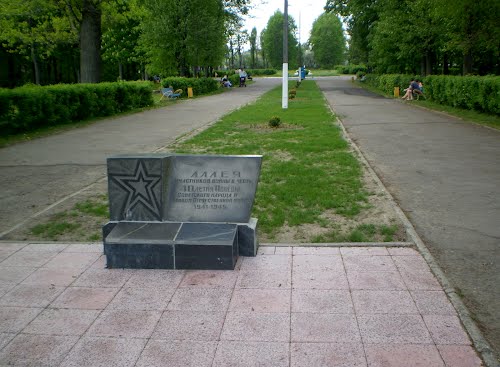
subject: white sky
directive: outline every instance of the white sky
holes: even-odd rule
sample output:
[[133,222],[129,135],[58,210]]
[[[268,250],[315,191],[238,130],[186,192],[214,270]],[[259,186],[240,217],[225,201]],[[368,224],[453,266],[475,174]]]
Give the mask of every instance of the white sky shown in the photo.
[[[326,0],[288,0],[288,14],[294,18],[298,27],[300,18],[300,42],[305,43],[309,38],[313,23],[324,11],[323,9],[326,3]],[[251,17],[247,17],[244,27],[248,32],[250,34],[252,28],[256,27],[259,38],[263,28],[265,28],[269,19],[278,8],[283,14],[284,10],[284,0],[253,0],[251,4],[256,7],[249,12]]]

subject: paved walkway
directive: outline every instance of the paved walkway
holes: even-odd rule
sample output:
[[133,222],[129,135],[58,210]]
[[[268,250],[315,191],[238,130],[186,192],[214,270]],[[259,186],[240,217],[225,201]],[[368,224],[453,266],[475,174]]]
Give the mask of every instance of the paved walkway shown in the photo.
[[411,248],[365,248],[261,247],[256,258],[240,258],[234,271],[132,270],[106,269],[102,245],[2,243],[0,253],[0,365],[86,367],[106,366],[177,367],[252,367],[256,366],[283,367],[383,366],[470,367],[481,365],[452,306],[421,256]]
[[[380,247],[360,248],[262,247],[257,258],[241,258],[235,271],[208,271],[106,270],[101,245],[4,243],[0,244],[0,365],[63,366],[228,366],[450,366],[481,366],[453,308],[422,257],[413,249]],[[473,132],[456,132],[457,121],[435,121],[446,117],[423,111],[355,89],[342,78],[323,79],[317,80],[330,102],[344,119],[347,128],[429,244],[434,245],[435,222],[441,224],[459,215],[464,221],[473,216],[478,227],[498,219],[498,196],[495,186],[498,164],[483,166],[474,159],[465,161],[473,166],[475,176],[465,179],[473,193],[483,190],[476,201],[492,201],[486,214],[472,204],[464,211],[459,203],[463,192],[440,176],[427,176],[442,171],[459,183],[464,181],[464,168],[448,171],[435,163],[456,154],[463,161],[467,151],[486,150],[488,163],[497,157],[498,134],[478,127],[458,124]],[[106,155],[130,152],[150,152],[165,146],[181,134],[210,123],[231,110],[251,101],[281,80],[265,78],[250,87],[121,118],[104,121],[86,128],[0,150],[0,233],[21,220],[104,176]],[[453,263],[447,263],[447,255],[440,259],[438,246],[434,253],[453,281],[466,275],[464,263],[478,265],[477,247],[486,251],[484,274],[471,266],[470,284],[481,294],[489,287],[492,294],[487,300],[495,307],[498,284],[490,283],[500,272],[491,273],[498,247],[492,242],[469,239],[476,248],[469,249],[461,236],[451,236],[462,256]],[[481,227],[479,233],[498,239],[495,227]],[[422,162],[418,150],[433,157]],[[446,248],[455,244],[438,236]],[[458,147],[453,151],[445,151],[446,144]],[[474,140],[464,145],[461,135]],[[451,195],[449,188],[457,189],[458,195]],[[472,300],[474,292],[463,293]]]
[[464,303],[474,316],[485,336],[495,350],[500,366],[500,131],[462,122],[458,119],[412,106],[411,104],[384,98],[359,88],[344,78],[334,78],[317,81],[328,101],[341,118],[348,132],[410,220],[455,289],[462,295]]

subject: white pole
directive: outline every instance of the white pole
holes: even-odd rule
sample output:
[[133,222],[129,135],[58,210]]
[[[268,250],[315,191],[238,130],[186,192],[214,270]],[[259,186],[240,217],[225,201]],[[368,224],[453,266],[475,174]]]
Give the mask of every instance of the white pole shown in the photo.
[[287,110],[288,106],[288,1],[284,0],[284,13],[283,36],[283,64],[282,75],[283,73],[282,81],[283,85],[282,86],[282,108]]
[[283,110],[288,108],[288,63],[283,63],[283,67],[282,71],[283,75],[282,82],[282,106]]

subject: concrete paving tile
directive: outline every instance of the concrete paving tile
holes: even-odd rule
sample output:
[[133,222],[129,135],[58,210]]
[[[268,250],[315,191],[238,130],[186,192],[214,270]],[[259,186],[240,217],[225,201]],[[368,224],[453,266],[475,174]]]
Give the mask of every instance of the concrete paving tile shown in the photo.
[[397,269],[393,262],[392,258],[389,256],[348,256],[343,258],[344,264],[347,272],[396,272]]
[[49,285],[26,285],[22,284],[15,287],[4,295],[0,300],[0,305],[5,306],[34,307],[47,307],[65,288],[61,287]]
[[419,252],[415,249],[408,247],[391,247],[387,248],[388,251],[391,256],[420,256]]
[[293,247],[287,246],[277,246],[275,250],[275,254],[278,255],[291,255],[293,252]]
[[425,261],[422,256],[393,256],[393,260],[397,267],[402,271],[413,273],[418,272],[429,272],[430,270],[428,265]]
[[2,350],[10,341],[14,339],[14,337],[18,334],[14,333],[1,333],[0,331],[0,350]]
[[418,314],[418,310],[409,292],[407,291],[378,291],[354,290],[352,293],[353,303],[357,314]]
[[437,347],[447,367],[478,367],[482,366],[482,362],[475,351],[472,347],[467,345],[463,346],[459,345],[438,345]]
[[0,263],[4,260],[6,259],[14,253],[16,252],[16,250],[2,249],[0,247]]
[[348,314],[305,313],[292,313],[291,318],[291,336],[292,342],[319,342],[332,343],[355,342],[360,342],[361,340],[355,316]]
[[89,309],[93,309],[97,310],[106,308],[115,295],[120,290],[117,288],[96,288],[74,287],[69,287],[49,306],[52,308],[66,308]]
[[102,254],[104,249],[104,247],[102,243],[92,243],[88,244],[71,244],[67,246],[64,250],[64,252],[93,252]]
[[203,270],[198,270],[194,271],[186,271],[185,275],[179,286],[180,287],[189,287],[212,288],[234,288],[238,275],[238,271],[229,271],[225,270],[221,271]]
[[444,364],[435,346],[433,345],[403,345],[385,344],[375,345],[364,345],[369,367],[399,367],[403,366],[408,367],[444,367]]
[[350,292],[347,290],[311,290],[293,289],[292,294],[292,312],[324,313],[354,313],[354,309],[352,304]]
[[352,271],[347,273],[347,276],[351,289],[356,290],[406,290],[407,288],[399,272],[360,272]]
[[289,367],[289,343],[253,342],[220,341],[219,342],[212,367],[253,367],[257,366],[262,367]]
[[291,271],[283,271],[263,270],[258,272],[252,271],[244,272],[246,271],[240,271],[237,278],[236,288],[248,288],[271,289],[275,288],[279,289],[284,288],[291,288]]
[[134,366],[138,358],[146,343],[146,339],[132,339],[112,338],[90,337],[82,337],[59,366],[61,367],[130,367]]
[[174,294],[167,308],[169,310],[200,311],[226,311],[228,307],[231,297],[232,289],[216,288],[178,288]]
[[320,247],[306,246],[303,246],[299,247],[294,247],[293,250],[293,254],[296,255],[340,255],[340,251],[338,247]]
[[1,297],[12,289],[17,285],[13,283],[0,283],[0,297]]
[[140,269],[135,272],[129,279],[125,285],[127,287],[137,287],[144,288],[148,287],[161,288],[177,288],[181,281],[186,271],[180,270],[169,270],[147,269]]
[[53,243],[32,243],[19,250],[22,252],[28,251],[33,252],[39,252],[44,251],[51,252],[55,252],[57,253],[62,251],[69,246],[67,245],[69,244]]
[[432,339],[420,315],[357,315],[358,322],[362,338],[364,343],[387,344],[432,344]]
[[244,257],[241,266],[240,270],[243,271],[248,272],[252,271],[256,272],[264,270],[285,271],[290,271],[291,265],[292,255],[258,255],[255,257]]
[[164,311],[167,307],[175,290],[174,288],[140,288],[135,287],[131,288],[122,288],[108,306],[107,309],[117,309],[140,310],[151,310]]
[[72,268],[62,268],[58,269],[48,268],[40,268],[35,271],[22,282],[22,284],[31,285],[47,285],[64,286],[68,286],[75,281],[78,276],[82,273],[82,269]]
[[203,341],[218,341],[219,337],[221,333],[225,317],[225,312],[207,312],[179,311],[165,311],[162,316],[152,336],[153,339],[178,340]]
[[0,306],[0,333],[17,333],[23,330],[43,309],[41,308],[12,307],[11,307]]
[[177,341],[151,340],[147,345],[137,362],[136,367],[210,367],[214,357],[217,345],[217,342],[201,342]]
[[362,344],[360,343],[292,343],[291,348],[291,367],[310,367],[314,366],[329,367],[363,367],[367,366]]
[[442,290],[441,286],[435,277],[430,271],[424,272],[414,272],[400,271],[401,275],[406,285],[409,290]]
[[228,312],[226,317],[221,336],[221,340],[238,341],[251,342],[251,341],[274,342],[290,342],[290,313],[261,313],[253,312],[249,313],[233,312]]
[[46,268],[75,268],[84,269],[88,267],[100,257],[100,254],[96,253],[59,253],[43,266]]
[[3,242],[1,243],[0,244],[0,249],[4,250],[8,250],[17,251],[23,248],[29,244],[27,243],[19,243],[11,242],[13,243],[7,242]]
[[0,282],[2,283],[19,284],[37,269],[36,267],[23,267],[11,266],[7,267],[1,266],[0,269]]
[[229,306],[229,311],[238,312],[281,312],[283,313],[290,312],[290,307],[291,289],[282,289],[278,290],[274,289],[235,289]]
[[23,331],[23,333],[30,334],[57,335],[68,335],[81,336],[97,318],[100,312],[96,310],[59,309],[46,309],[36,317]]
[[105,255],[101,255],[90,267],[92,269],[107,269],[107,262],[106,257]]
[[389,253],[385,247],[344,247],[340,248],[340,253],[344,256],[385,256],[389,255]]
[[337,255],[293,255],[293,271],[307,272],[311,270],[316,271],[320,271],[345,272],[343,265],[341,256]]
[[460,322],[459,318],[457,316],[437,315],[424,315],[423,317],[429,331],[436,345],[447,345],[451,344],[456,345],[471,345],[470,341]]
[[99,316],[87,332],[86,336],[101,337],[149,338],[150,337],[161,315],[161,311],[147,311],[125,310],[104,310]]
[[7,365],[24,366],[51,367],[58,366],[65,356],[77,341],[79,337],[69,336],[29,335],[24,334],[18,334],[0,353],[0,360]]
[[448,299],[446,295],[443,291],[411,291],[412,296],[416,304],[418,309],[421,314],[452,315],[456,315],[456,311]]
[[260,246],[258,249],[257,254],[260,255],[274,255],[275,253],[276,247],[272,246]]
[[102,270],[96,269],[89,269],[82,274],[73,282],[72,286],[77,287],[81,286],[84,287],[120,288],[126,283],[135,271],[136,270],[130,269],[106,269]]
[[349,286],[345,272],[337,272],[318,270],[314,270],[302,271],[294,270],[292,276],[292,288],[297,289],[349,289]]
[[2,268],[11,266],[16,267],[16,266],[23,267],[40,267],[49,262],[49,261],[58,254],[55,252],[32,252],[34,251],[26,252],[18,251],[10,256],[1,263]]

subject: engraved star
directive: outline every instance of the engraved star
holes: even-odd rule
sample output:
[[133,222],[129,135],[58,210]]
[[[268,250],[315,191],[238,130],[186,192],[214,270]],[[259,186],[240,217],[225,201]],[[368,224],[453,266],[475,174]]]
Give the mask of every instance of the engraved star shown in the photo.
[[123,189],[127,192],[127,200],[124,208],[125,218],[128,218],[130,214],[137,205],[140,204],[150,211],[154,215],[157,220],[161,220],[161,215],[158,200],[153,190],[156,185],[160,182],[160,176],[153,175],[149,175],[143,161],[139,161],[135,169],[134,175],[122,176],[113,176],[112,179]]

